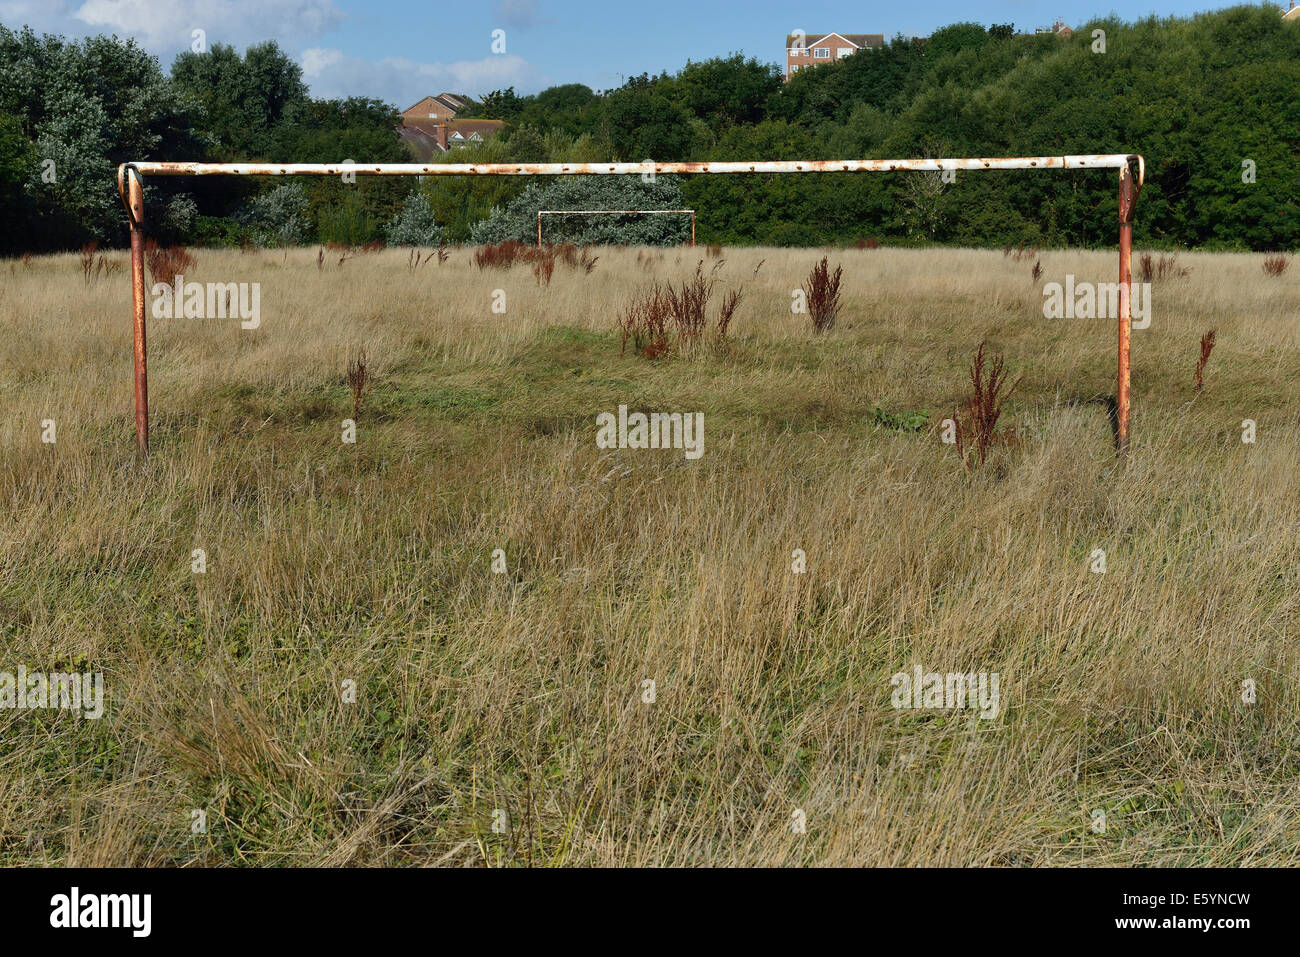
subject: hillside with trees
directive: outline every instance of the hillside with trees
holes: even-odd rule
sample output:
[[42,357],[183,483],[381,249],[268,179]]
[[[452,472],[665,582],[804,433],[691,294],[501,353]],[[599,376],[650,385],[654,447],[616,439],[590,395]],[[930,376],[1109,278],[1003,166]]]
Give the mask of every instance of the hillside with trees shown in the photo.
[[[1255,249],[1295,248],[1300,231],[1300,26],[1269,4],[1237,7],[1191,18],[1103,19],[1076,26],[1073,35],[1017,35],[1011,25],[954,24],[924,39],[896,38],[881,48],[800,72],[786,84],[776,66],[737,54],[684,65],[676,73],[635,77],[603,93],[570,83],[524,97],[509,89],[483,96],[473,115],[506,120],[506,131],[471,154],[481,162],[816,159],[1142,152],[1148,169],[1135,230],[1144,245]],[[72,247],[88,239],[120,244],[125,234],[112,169],[127,159],[401,162],[407,159],[394,106],[363,98],[332,101],[311,99],[296,64],[274,44],[179,55],[168,72],[132,42],[98,36],[78,43],[0,27],[0,240],[8,252]],[[1115,242],[1115,178],[1103,172],[1006,172],[959,174],[952,184],[926,174],[663,177],[649,194],[637,176],[621,184],[579,179],[555,195],[605,208],[646,200],[696,208],[701,242],[785,245],[847,244],[871,236],[890,243],[1105,245]],[[525,189],[544,197],[553,186],[512,178],[430,177],[423,181],[358,177],[355,185],[315,178],[268,202],[281,182],[233,178],[150,182],[151,229],[163,239],[195,243],[360,242],[385,238],[411,191],[421,191],[446,242],[510,235],[527,219]],[[601,239],[677,242],[680,230],[653,230],[628,222],[626,236],[602,227]],[[470,154],[453,150],[439,160],[460,163]],[[275,216],[297,217],[286,232]]]

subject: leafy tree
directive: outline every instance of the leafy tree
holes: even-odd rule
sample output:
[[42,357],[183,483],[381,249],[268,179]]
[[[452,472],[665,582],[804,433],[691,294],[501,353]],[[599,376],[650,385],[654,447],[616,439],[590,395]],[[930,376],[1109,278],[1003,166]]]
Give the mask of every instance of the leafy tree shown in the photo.
[[242,58],[230,45],[215,44],[205,53],[183,52],[174,59],[171,71],[172,82],[177,91],[199,107],[211,158],[218,160],[270,159],[282,122],[297,118],[297,112],[307,105],[308,93],[300,67],[272,41],[248,47]]
[[436,221],[431,207],[427,198],[417,191],[412,191],[407,197],[400,212],[386,227],[387,241],[390,246],[438,246],[443,240],[443,231]]
[[979,49],[989,41],[990,34],[981,24],[970,22],[963,22],[947,26],[934,32],[925,45],[926,57],[934,59],[971,49]]
[[781,73],[773,64],[761,64],[756,58],[745,59],[742,54],[732,54],[729,58],[708,60],[698,63],[689,62],[676,76],[673,85],[676,100],[696,117],[704,120],[716,132],[731,126],[757,123],[766,117],[771,101],[780,91],[782,84]]
[[666,161],[687,159],[693,139],[692,117],[688,110],[673,101],[665,84],[638,83],[630,80],[628,85],[607,96],[605,102],[605,127],[613,149],[614,157],[628,161],[637,161],[649,158]]
[[484,97],[477,105],[476,115],[481,118],[492,119],[511,120],[518,116],[526,106],[526,100],[517,95],[513,86],[503,90],[495,90]]
[[574,83],[551,87],[526,100],[524,106],[514,119],[521,124],[526,124],[540,130],[560,131],[571,137],[598,129],[601,100],[588,86]]
[[283,246],[300,244],[308,237],[309,221],[306,214],[308,203],[305,189],[300,182],[287,182],[253,198],[240,213],[237,218],[246,228],[256,244],[260,246]]
[[[131,41],[98,36],[70,44],[50,35],[39,37],[28,28],[17,33],[0,26],[0,114],[7,115],[9,136],[22,135],[30,147],[11,145],[10,150],[25,158],[25,200],[7,211],[7,218],[23,216],[25,225],[16,230],[30,249],[71,247],[90,239],[106,241],[124,239],[125,218],[116,189],[116,167],[124,161],[167,157],[192,145],[191,115],[152,57]],[[35,150],[36,162],[31,162],[30,151]]]
[[5,224],[15,227],[0,230],[0,253],[19,252],[22,224],[31,222],[35,206],[34,198],[24,189],[32,170],[38,164],[36,148],[23,133],[18,118],[8,114],[0,114],[0,212],[4,213]]
[[[676,177],[662,176],[651,182],[644,182],[639,175],[623,176],[561,177],[547,184],[533,183],[505,207],[494,209],[488,219],[475,225],[471,232],[474,243],[495,243],[507,240],[530,241],[536,238],[536,219],[538,210],[581,210],[683,209],[681,191]],[[567,241],[582,244],[678,245],[690,239],[690,223],[686,216],[610,216],[553,217],[547,228],[551,242]]]

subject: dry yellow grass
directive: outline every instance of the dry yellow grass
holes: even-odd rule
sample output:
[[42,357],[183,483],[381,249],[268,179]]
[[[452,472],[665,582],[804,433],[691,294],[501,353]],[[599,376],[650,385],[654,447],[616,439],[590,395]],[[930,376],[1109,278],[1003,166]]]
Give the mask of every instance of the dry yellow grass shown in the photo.
[[[845,268],[845,306],[834,332],[816,339],[789,303],[820,251],[725,250],[721,278],[746,289],[728,349],[654,362],[619,353],[616,313],[642,283],[688,276],[698,254],[604,249],[591,276],[560,266],[544,288],[527,269],[477,271],[466,249],[410,273],[399,250],[316,266],[316,252],[200,252],[192,280],[261,282],[261,329],[245,333],[233,319],[150,321],[154,456],[141,466],[133,451],[128,278],[84,284],[74,255],[0,263],[0,669],[103,671],[109,704],[99,722],[56,711],[0,710],[0,864],[1078,865],[1296,863],[1300,606],[1300,289],[1295,272],[1270,280],[1258,256],[1183,255],[1190,276],[1157,285],[1152,327],[1134,333],[1134,450],[1117,464],[1104,402],[1114,391],[1114,322],[1044,319],[1031,263],[984,251],[832,251]],[[937,427],[963,397],[968,360],[983,337],[1023,379],[1004,416],[1023,441],[968,477]],[[999,672],[1002,714],[892,709],[890,676],[911,669]],[[597,449],[595,416],[623,404],[634,410],[705,413],[705,453]],[[1114,281],[1115,254],[1044,251],[1042,281]],[[343,373],[361,347],[375,376],[352,446],[339,439],[352,404]],[[891,414],[929,410],[929,426],[914,434],[873,425],[876,406]],[[1203,394],[1191,392],[1200,335],[1218,331]],[[1242,419],[1258,422],[1258,441],[1241,443]],[[194,548],[206,550],[207,574],[190,572]],[[192,810],[207,812],[207,833],[191,833]],[[44,419],[56,420],[57,443],[41,443]],[[1089,571],[1096,548],[1106,550],[1106,574]],[[792,550],[806,551],[807,573],[792,573]],[[494,810],[507,811],[509,832],[492,832]],[[490,311],[495,289],[506,290],[506,313]],[[806,812],[807,833],[792,832],[793,810]]]

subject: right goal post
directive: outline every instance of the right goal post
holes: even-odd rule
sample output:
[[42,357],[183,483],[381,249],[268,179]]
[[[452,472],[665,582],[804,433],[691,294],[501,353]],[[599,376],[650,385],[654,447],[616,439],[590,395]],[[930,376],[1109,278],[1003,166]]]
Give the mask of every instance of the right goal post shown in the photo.
[[537,214],[537,245],[539,249],[542,245],[542,216],[547,215],[645,215],[668,214],[689,214],[691,218],[691,238],[690,245],[695,247],[696,225],[696,211],[692,209],[652,209],[630,210],[539,210]]

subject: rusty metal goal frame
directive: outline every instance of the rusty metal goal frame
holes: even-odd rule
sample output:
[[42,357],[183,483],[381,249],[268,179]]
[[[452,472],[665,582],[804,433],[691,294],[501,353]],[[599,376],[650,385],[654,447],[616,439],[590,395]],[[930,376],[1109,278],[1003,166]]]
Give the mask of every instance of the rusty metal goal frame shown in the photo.
[[1130,377],[1131,267],[1132,222],[1137,198],[1144,181],[1144,158],[1137,154],[1090,154],[1036,157],[805,161],[485,164],[276,164],[254,163],[130,162],[118,166],[117,187],[129,218],[132,274],[136,444],[142,458],[149,452],[149,426],[144,271],[144,176],[230,175],[255,176],[402,175],[667,175],[918,171],[931,172],[1028,169],[1118,169],[1119,269],[1118,364],[1116,406],[1116,444],[1121,455],[1129,445]]
[[542,215],[639,215],[672,214],[690,214],[691,220],[691,237],[690,246],[695,247],[696,225],[696,210],[692,209],[587,210],[539,210],[537,212],[537,248],[542,248]]

